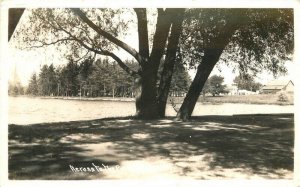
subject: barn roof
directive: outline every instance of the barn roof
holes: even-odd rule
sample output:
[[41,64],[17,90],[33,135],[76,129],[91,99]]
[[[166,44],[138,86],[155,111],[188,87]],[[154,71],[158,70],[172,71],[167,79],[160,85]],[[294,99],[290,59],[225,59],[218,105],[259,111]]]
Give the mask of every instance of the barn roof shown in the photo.
[[274,80],[269,82],[261,89],[268,90],[280,90],[282,89],[290,83],[294,85],[292,81],[290,80]]

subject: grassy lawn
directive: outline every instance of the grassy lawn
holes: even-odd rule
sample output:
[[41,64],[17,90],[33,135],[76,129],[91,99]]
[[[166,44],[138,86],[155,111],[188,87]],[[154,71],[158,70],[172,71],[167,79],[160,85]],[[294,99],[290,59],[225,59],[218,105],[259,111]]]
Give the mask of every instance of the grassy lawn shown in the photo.
[[293,104],[294,98],[293,100],[293,95],[287,95],[288,99],[286,102],[278,101],[278,94],[261,94],[257,95],[239,95],[231,96],[211,97],[200,97],[200,101],[202,102],[229,103],[239,103],[258,104],[274,104],[285,105],[289,105]]
[[[267,115],[204,116],[196,117],[187,122],[179,122],[169,118],[158,120],[143,121],[130,118],[116,118],[82,121],[26,125],[9,125],[9,179],[15,179],[144,179],[154,179],[161,178],[166,179],[181,178],[204,179],[228,179],[232,178],[255,179],[292,179],[293,173],[294,114],[270,114]],[[99,172],[75,172],[71,168],[92,167],[92,164],[104,168]]]
[[[285,105],[293,105],[294,101],[294,97],[293,94],[286,94],[288,100],[284,102],[280,101],[278,101],[279,94],[259,94],[257,95],[234,95],[214,96],[216,97],[211,96],[207,96],[203,97],[202,95],[199,97],[198,102],[218,103],[237,103],[256,104],[266,104]],[[171,99],[173,99],[175,103],[182,103],[182,102],[184,98],[178,97],[174,97]]]

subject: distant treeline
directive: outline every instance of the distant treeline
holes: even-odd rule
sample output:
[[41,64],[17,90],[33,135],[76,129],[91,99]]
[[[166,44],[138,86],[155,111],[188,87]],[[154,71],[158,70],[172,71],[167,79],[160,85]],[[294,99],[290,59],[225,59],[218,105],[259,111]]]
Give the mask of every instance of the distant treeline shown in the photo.
[[[9,84],[9,95],[20,95],[24,94],[36,96],[73,96],[96,97],[106,96],[113,97],[135,97],[134,82],[135,78],[129,75],[114,62],[111,62],[107,59],[99,59],[95,60],[90,57],[80,63],[76,62],[72,59],[64,66],[54,67],[53,63],[50,66],[46,65],[42,66],[39,74],[34,73],[30,79],[28,87],[24,88],[18,83]],[[190,82],[190,77],[181,63],[176,63],[171,85],[170,94],[177,96],[182,96],[188,89]],[[139,67],[134,63],[126,60],[126,65],[136,70]],[[157,76],[160,76],[160,70]]]

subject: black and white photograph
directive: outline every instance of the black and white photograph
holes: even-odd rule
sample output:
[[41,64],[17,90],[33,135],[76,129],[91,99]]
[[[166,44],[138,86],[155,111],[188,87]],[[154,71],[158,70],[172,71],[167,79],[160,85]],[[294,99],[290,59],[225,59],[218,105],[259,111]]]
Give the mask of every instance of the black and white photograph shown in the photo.
[[176,6],[165,7],[159,6],[100,6],[73,5],[57,6],[5,6],[7,24],[5,28],[1,27],[2,54],[6,56],[1,61],[1,98],[3,106],[1,117],[6,116],[0,126],[5,126],[2,146],[7,147],[7,165],[6,180],[11,181],[75,181],[145,180],[149,181],[178,180],[212,181],[216,180],[279,181],[275,185],[293,186],[295,165],[295,113],[297,65],[295,58],[295,8],[291,6],[281,7],[226,7]]

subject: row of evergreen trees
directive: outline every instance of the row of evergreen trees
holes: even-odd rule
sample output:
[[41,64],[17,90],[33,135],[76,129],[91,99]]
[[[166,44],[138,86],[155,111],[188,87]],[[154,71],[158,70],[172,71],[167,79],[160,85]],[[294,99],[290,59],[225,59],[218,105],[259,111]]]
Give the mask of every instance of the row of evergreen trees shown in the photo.
[[[52,63],[50,66],[46,65],[42,66],[38,75],[34,73],[31,78],[28,86],[25,94],[37,96],[73,96],[96,97],[102,96],[119,97],[134,97],[134,78],[121,69],[115,62],[111,62],[107,59],[99,59],[95,60],[92,58],[88,58],[80,63],[75,63],[72,59],[64,66],[54,67]],[[171,93],[175,96],[180,96],[187,91],[190,83],[190,78],[184,67],[180,63],[176,63],[175,70],[171,85]],[[126,65],[136,69],[137,65],[127,60]]]
[[14,95],[12,96],[20,95],[24,95],[26,90],[25,91],[25,87],[22,86],[20,82],[9,82],[8,85],[8,95]]

